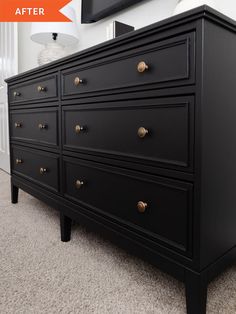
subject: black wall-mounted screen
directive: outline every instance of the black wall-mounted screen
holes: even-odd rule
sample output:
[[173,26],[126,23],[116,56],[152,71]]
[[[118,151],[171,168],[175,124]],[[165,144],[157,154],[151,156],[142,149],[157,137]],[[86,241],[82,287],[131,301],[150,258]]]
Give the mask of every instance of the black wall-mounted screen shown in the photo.
[[92,23],[117,12],[129,6],[142,1],[144,0],[82,0],[82,23]]

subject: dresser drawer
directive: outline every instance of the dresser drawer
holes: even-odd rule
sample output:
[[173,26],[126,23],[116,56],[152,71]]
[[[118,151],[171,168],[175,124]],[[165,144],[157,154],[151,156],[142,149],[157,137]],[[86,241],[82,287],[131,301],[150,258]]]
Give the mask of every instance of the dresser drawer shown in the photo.
[[23,83],[14,85],[9,88],[9,96],[10,104],[15,104],[23,102],[45,100],[50,100],[48,99],[56,100],[58,96],[57,83],[57,77],[55,74],[54,76],[50,76],[42,77],[38,79],[31,80]]
[[43,151],[34,150],[12,146],[12,152],[11,156],[12,160],[12,169],[13,173],[24,177],[53,191],[57,192],[59,187],[58,180],[59,182],[59,156],[55,154],[51,153],[41,152]]
[[64,124],[63,133],[64,150],[75,150],[81,152],[88,152],[91,154],[98,154],[128,160],[153,164],[164,167],[192,168],[193,140],[193,105],[194,99],[191,97],[179,97],[177,98],[156,99],[137,101],[132,101],[121,103],[115,105],[111,103],[99,107],[89,106],[84,107],[78,106],[64,106],[62,120]]
[[33,143],[54,146],[58,146],[58,109],[29,109],[25,110],[15,110],[11,111],[10,116],[10,121],[11,139],[16,140],[25,141]]
[[107,90],[134,87],[139,87],[139,90],[150,84],[160,84],[165,86],[183,84],[189,84],[194,82],[194,46],[195,44],[194,33],[189,33],[184,35],[179,36],[153,44],[136,48],[112,58],[98,62],[90,66],[86,65],[67,70],[62,73],[63,87],[63,96],[66,97],[73,95],[81,96],[83,94],[96,92],[100,94]]
[[159,240],[179,250],[187,252],[189,249],[188,237],[190,236],[192,210],[191,205],[192,185],[187,183],[177,182],[173,180],[160,179],[153,176],[146,176],[113,167],[104,166],[97,163],[87,162],[66,157],[64,158],[65,180],[65,196],[74,201],[79,202],[82,206],[89,207],[90,209],[106,215],[153,239]]

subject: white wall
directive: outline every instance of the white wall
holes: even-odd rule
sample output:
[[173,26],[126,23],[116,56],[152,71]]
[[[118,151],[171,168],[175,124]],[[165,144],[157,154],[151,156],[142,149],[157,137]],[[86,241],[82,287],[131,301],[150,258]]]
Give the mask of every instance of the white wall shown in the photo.
[[[81,25],[80,21],[81,7],[81,0],[74,0],[70,3],[75,9],[77,16],[80,38],[78,46],[74,47],[74,51],[79,51],[102,42],[106,40],[106,26],[110,24],[114,19],[134,26],[137,29],[156,22],[172,15],[178,1],[179,0],[146,0],[142,2],[96,23],[90,24],[85,24]],[[38,52],[44,47],[35,43],[30,40],[30,29],[31,23],[19,23],[19,73],[28,70],[37,66],[37,58]],[[236,18],[236,0],[215,0],[217,8],[220,8],[223,13],[232,17]]]

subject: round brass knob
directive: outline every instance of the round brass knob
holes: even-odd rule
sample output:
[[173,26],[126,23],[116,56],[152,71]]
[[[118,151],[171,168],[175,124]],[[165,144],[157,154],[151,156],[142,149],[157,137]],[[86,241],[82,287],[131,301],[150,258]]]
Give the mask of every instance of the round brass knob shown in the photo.
[[38,126],[39,129],[46,129],[47,127],[47,125],[43,124],[40,123]]
[[20,92],[16,92],[16,91],[13,93],[14,97],[20,96],[21,95]]
[[144,213],[146,211],[148,204],[142,201],[139,201],[137,204],[137,208],[140,213]]
[[83,83],[83,80],[78,77],[77,76],[74,80],[74,85],[77,86],[78,86]]
[[17,122],[13,125],[15,125],[15,128],[21,128],[22,126],[22,124]]
[[42,92],[46,91],[46,87],[38,86],[37,88],[38,92]]
[[22,164],[23,162],[24,161],[20,159],[16,159],[16,164],[19,165],[17,164]]
[[85,129],[83,126],[77,125],[75,127],[75,132],[78,134],[82,131],[86,130]]
[[139,128],[137,133],[140,138],[144,138],[149,132],[146,128],[142,127]]
[[143,61],[142,61],[138,63],[137,68],[138,72],[141,73],[142,73],[149,69],[149,66]]
[[40,170],[39,170],[41,175],[45,174],[48,170],[45,168],[41,167]]
[[84,184],[84,182],[79,180],[77,180],[75,184],[75,185],[77,189],[81,189],[81,188]]

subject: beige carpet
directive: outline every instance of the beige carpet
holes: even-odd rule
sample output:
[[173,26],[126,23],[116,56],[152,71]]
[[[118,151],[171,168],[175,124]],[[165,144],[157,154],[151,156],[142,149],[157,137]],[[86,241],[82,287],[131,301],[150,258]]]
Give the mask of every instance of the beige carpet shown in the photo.
[[[185,301],[183,284],[166,275],[143,261],[131,256],[94,233],[79,225],[73,226],[72,241],[66,244],[60,241],[58,212],[20,190],[18,205],[11,205],[10,200],[9,177],[6,173],[0,172],[0,313],[22,313],[27,314],[50,313],[78,313],[87,314],[91,313],[106,314],[121,313],[126,314],[164,314],[185,313]],[[208,313],[236,314],[236,265],[223,274],[209,286],[208,305]]]

